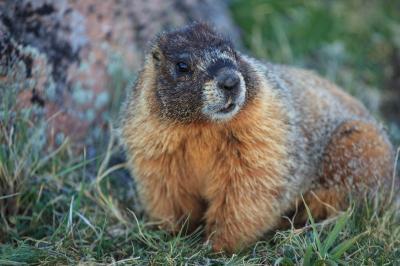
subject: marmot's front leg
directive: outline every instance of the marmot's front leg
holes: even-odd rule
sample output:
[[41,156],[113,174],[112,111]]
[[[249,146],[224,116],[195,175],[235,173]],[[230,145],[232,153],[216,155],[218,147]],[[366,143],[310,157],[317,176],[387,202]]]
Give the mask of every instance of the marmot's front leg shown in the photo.
[[135,176],[138,184],[138,190],[141,201],[151,221],[160,223],[161,227],[171,232],[176,232],[180,230],[182,225],[188,226],[189,230],[195,229],[200,222],[205,210],[205,204],[192,194],[187,193],[187,189],[184,189],[185,184],[182,180],[188,180],[179,175],[178,164],[174,163],[169,159],[164,159],[166,165],[149,160],[141,160],[139,165],[136,168],[137,172]]
[[283,206],[282,202],[279,202],[279,197],[285,188],[278,182],[272,182],[264,177],[254,176],[232,176],[216,183],[214,187],[215,191],[215,197],[210,200],[208,209],[206,213],[206,232],[212,243],[214,251],[225,251],[232,252],[257,240],[267,231],[275,226],[281,214]]

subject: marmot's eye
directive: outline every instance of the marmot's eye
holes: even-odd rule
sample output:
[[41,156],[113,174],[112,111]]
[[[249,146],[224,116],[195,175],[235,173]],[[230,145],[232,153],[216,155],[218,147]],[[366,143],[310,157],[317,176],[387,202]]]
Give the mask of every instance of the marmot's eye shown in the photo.
[[189,72],[190,68],[189,70],[189,65],[183,62],[178,62],[176,65],[177,71],[181,73],[184,73]]

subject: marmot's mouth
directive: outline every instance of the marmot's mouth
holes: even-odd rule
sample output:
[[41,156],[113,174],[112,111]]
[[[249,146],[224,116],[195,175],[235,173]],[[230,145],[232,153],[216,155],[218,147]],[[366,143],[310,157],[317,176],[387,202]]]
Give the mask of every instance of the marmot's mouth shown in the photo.
[[230,104],[225,105],[222,109],[217,112],[221,113],[228,113],[232,111],[236,106],[236,104],[232,103],[228,103]]
[[232,111],[236,106],[235,102],[234,104],[231,97],[230,96],[227,102],[218,112],[219,113],[228,113]]

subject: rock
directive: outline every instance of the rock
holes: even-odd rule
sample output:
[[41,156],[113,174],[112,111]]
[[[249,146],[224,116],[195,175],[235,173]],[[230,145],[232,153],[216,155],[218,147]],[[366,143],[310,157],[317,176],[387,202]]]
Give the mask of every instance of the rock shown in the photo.
[[149,0],[145,1],[113,0],[100,1],[88,0],[84,1],[66,0],[53,1],[39,0],[8,0],[0,2],[0,88],[5,90],[10,83],[17,87],[18,104],[21,108],[36,105],[42,109],[41,115],[48,120],[48,140],[51,147],[61,143],[65,137],[69,138],[76,148],[93,144],[103,130],[107,130],[107,121],[113,120],[112,116],[119,108],[126,84],[135,79],[137,71],[141,68],[142,59],[149,42],[159,31],[183,25],[193,21],[208,21],[233,38],[234,42],[239,43],[239,38],[231,20],[224,2],[207,0],[200,1],[190,0]]

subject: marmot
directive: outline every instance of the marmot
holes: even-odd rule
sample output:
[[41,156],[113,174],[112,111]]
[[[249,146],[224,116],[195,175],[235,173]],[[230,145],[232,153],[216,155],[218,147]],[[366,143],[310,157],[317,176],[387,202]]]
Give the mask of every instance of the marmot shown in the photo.
[[[121,130],[122,138],[127,150],[128,164],[137,183],[139,194],[145,210],[152,221],[157,221],[170,231],[178,231],[184,222],[192,229],[204,223],[207,238],[211,241],[214,250],[232,252],[254,242],[267,232],[280,226],[284,215],[295,211],[297,202],[306,202],[315,218],[324,218],[347,205],[348,197],[368,188],[376,188],[379,183],[390,183],[394,162],[394,152],[387,136],[362,104],[328,81],[308,71],[269,63],[261,63],[235,50],[231,42],[205,23],[196,23],[180,29],[160,34],[155,40],[145,60],[144,66],[123,110]],[[303,209],[297,208],[295,220],[307,219]]]

